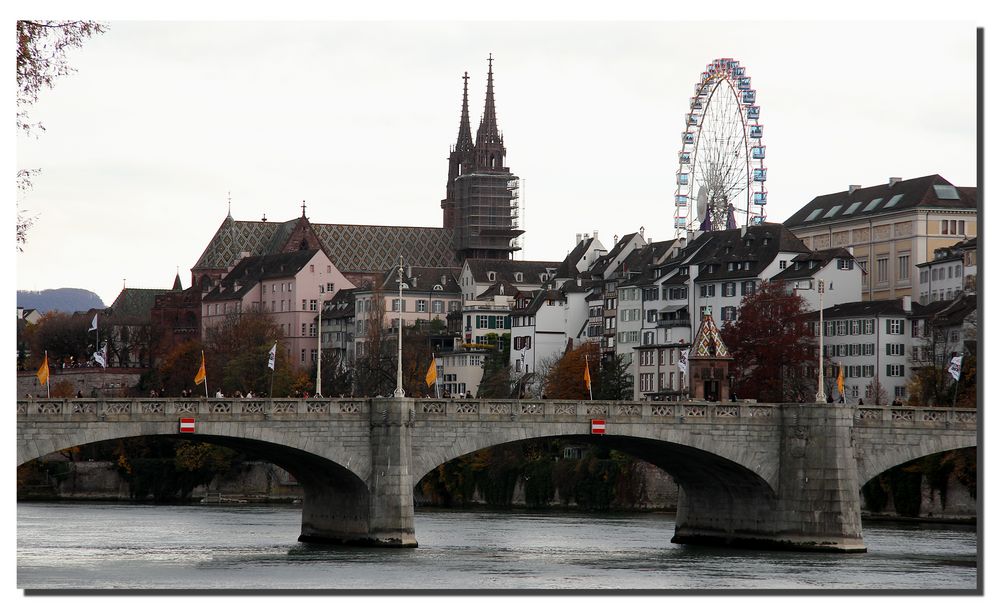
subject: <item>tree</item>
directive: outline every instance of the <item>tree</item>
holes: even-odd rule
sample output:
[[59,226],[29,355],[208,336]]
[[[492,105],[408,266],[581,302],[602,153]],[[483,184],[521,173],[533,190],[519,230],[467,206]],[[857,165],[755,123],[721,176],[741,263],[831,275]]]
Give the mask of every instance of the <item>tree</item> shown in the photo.
[[[273,396],[285,396],[309,390],[309,379],[307,372],[296,369],[280,343],[283,338],[282,329],[267,312],[231,313],[219,324],[207,330],[205,340],[206,370],[210,394],[214,394],[212,388],[221,389],[227,396],[237,391],[244,393],[250,391],[259,396],[271,396],[272,370],[267,366],[270,349],[278,342],[275,367],[273,374]],[[192,382],[200,361],[200,357],[189,371]]]
[[574,348],[567,350],[563,355],[549,370],[545,378],[545,397],[552,399],[589,399],[590,395],[586,387],[584,374],[585,370],[589,365],[591,378],[591,388],[595,390],[599,387],[599,380],[595,380],[596,374],[600,369],[600,359],[599,346],[593,342],[585,342]]
[[486,354],[483,363],[483,373],[477,394],[479,398],[510,398],[513,393],[514,382],[511,376],[511,368],[509,363],[510,355],[510,334],[506,333],[499,337],[492,333],[487,335],[487,342],[495,347]]
[[29,369],[39,367],[47,351],[50,367],[57,367],[63,363],[86,362],[90,356],[88,340],[88,321],[83,316],[74,316],[59,312],[53,311],[45,314],[26,334],[30,350]]
[[595,399],[612,400],[628,400],[632,398],[633,381],[626,364],[624,355],[616,353],[602,360],[593,385],[593,394]]
[[[65,55],[69,49],[81,46],[86,39],[95,34],[103,33],[107,27],[102,24],[88,21],[46,21],[18,20],[17,25],[17,81],[18,87],[16,120],[18,129],[28,135],[34,129],[43,130],[41,123],[31,123],[28,114],[29,107],[36,102],[41,91],[52,87],[56,78],[72,72]],[[16,242],[19,252],[26,239],[26,234],[37,217],[30,216],[18,205],[16,229]],[[31,178],[38,170],[19,169],[17,173],[18,193],[22,195],[31,188]]]
[[805,319],[806,307],[804,299],[795,293],[787,293],[783,284],[764,282],[754,294],[743,297],[736,322],[727,322],[721,330],[722,338],[733,358],[729,371],[734,375],[735,394],[739,397],[768,402],[792,401],[807,398],[806,390],[810,383],[807,365],[811,362],[814,345],[813,336]]

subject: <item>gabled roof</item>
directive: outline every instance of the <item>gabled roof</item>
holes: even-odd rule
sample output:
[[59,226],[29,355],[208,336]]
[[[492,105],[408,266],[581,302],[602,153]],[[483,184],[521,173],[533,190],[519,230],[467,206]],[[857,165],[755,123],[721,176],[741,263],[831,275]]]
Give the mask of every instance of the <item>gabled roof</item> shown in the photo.
[[514,285],[504,279],[500,279],[493,283],[483,292],[476,296],[476,300],[485,300],[499,295],[512,297],[520,290]]
[[233,269],[208,293],[203,297],[203,301],[211,301],[241,299],[260,282],[272,279],[292,277],[304,268],[320,250],[300,250],[286,253],[246,257],[239,261]]
[[[458,263],[452,250],[453,230],[444,228],[366,225],[326,224],[310,223],[311,228],[334,265],[342,272],[380,272],[394,265],[401,253],[412,265],[431,266],[452,266]],[[249,252],[253,257],[279,253],[288,242],[300,218],[280,223],[264,221],[236,221],[227,216],[192,269],[225,269],[234,264],[241,252]]]
[[621,267],[622,273],[627,279],[620,283],[618,287],[633,286],[642,286],[651,285],[655,279],[654,274],[655,266],[667,252],[673,244],[674,240],[655,242],[634,251],[627,256]]
[[337,292],[333,298],[323,302],[323,319],[335,319],[350,318],[354,317],[356,304],[354,296],[355,289],[344,289]]
[[799,254],[791,260],[789,265],[783,270],[771,278],[772,281],[786,281],[811,277],[823,269],[835,258],[854,259],[853,255],[845,248],[833,248]]
[[[763,224],[729,230],[706,232],[699,236],[695,241],[707,241],[687,263],[699,265],[699,272],[695,282],[717,281],[731,279],[759,277],[780,252],[811,253],[810,249],[797,237],[782,225],[775,223],[763,223]],[[729,270],[729,263],[750,264],[744,265],[739,269]],[[711,266],[715,266],[714,272]]]
[[530,302],[526,308],[512,310],[512,314],[521,315],[532,315],[537,313],[538,311],[547,300],[566,301],[566,295],[561,289],[544,289],[531,292],[533,296]]
[[630,244],[637,234],[637,232],[633,232],[622,237],[612,248],[608,253],[598,258],[590,269],[591,273],[595,275],[603,274],[607,271],[609,267],[628,245]]
[[556,272],[556,277],[562,279],[576,277],[579,273],[577,266],[595,240],[592,236],[579,241],[574,248],[566,257],[559,266]]
[[156,296],[172,291],[167,289],[123,288],[116,299],[108,309],[110,318],[117,322],[133,321],[140,322],[148,322],[150,318],[150,310],[154,306]]
[[895,182],[891,187],[888,183],[869,187],[818,196],[789,217],[784,224],[790,228],[810,227],[847,219],[851,220],[922,207],[975,210],[977,206],[977,190],[973,187],[955,187],[938,174]]
[[931,324],[937,326],[957,326],[962,324],[971,314],[977,310],[977,296],[974,294],[967,294],[950,301],[941,300],[928,305],[929,310],[937,305],[930,317]]
[[[911,301],[911,312],[904,312],[902,304],[903,298],[895,299],[868,301],[861,301],[845,303],[832,306],[823,310],[824,320],[845,318],[885,317],[889,316],[908,317],[921,317],[934,308],[927,306],[923,306],[915,301]],[[818,320],[820,312],[814,311],[805,315],[805,320]]]
[[731,355],[724,343],[711,315],[704,315],[693,340],[691,352],[688,358],[731,358]]
[[[405,266],[403,280],[406,285],[403,289],[404,292],[428,292],[434,290],[434,286],[441,286],[440,293],[462,293],[456,278],[461,270],[456,267],[437,267]],[[398,291],[398,267],[392,266],[383,276],[382,288],[386,293]]]
[[[499,280],[503,280],[509,283],[528,284],[541,284],[546,281],[541,279],[541,274],[549,274],[548,270],[556,271],[561,263],[557,261],[531,261],[490,259],[469,259],[465,261],[476,283],[491,283]],[[521,272],[523,280],[517,280],[515,276],[517,272]],[[489,279],[488,272],[492,272],[496,274],[494,279]]]

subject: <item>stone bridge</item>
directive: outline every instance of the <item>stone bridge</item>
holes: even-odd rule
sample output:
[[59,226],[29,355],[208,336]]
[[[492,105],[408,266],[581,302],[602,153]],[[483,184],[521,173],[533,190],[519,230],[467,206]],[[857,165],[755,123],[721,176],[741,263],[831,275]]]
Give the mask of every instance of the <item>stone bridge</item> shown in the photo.
[[[619,450],[661,467],[679,483],[680,494],[673,542],[837,551],[865,551],[861,528],[859,490],[862,484],[889,468],[926,455],[977,445],[976,410],[910,407],[855,407],[830,404],[681,403],[534,400],[322,399],[149,399],[39,399],[17,401],[17,459],[19,465],[57,450],[99,441],[140,436],[171,436],[214,443],[246,451],[279,465],[297,478],[304,492],[301,540],[402,547],[417,546],[413,525],[413,488],[423,476],[445,462],[483,448],[533,439],[558,437]],[[194,418],[195,433],[180,433],[180,418]],[[593,418],[607,422],[604,436],[590,433]]]

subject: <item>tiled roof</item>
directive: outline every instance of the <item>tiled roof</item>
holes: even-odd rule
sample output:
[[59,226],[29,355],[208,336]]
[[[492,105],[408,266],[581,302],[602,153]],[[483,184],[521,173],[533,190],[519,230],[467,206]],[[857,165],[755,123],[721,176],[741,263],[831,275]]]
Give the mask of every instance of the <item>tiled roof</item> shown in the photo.
[[476,296],[476,300],[484,300],[498,295],[509,296],[514,296],[519,289],[514,285],[502,279],[496,281],[480,294]]
[[[772,281],[782,281],[809,278],[821,270],[835,258],[854,259],[853,255],[846,249],[840,247],[799,254],[793,258],[787,268],[771,278]],[[816,266],[809,266],[810,262],[816,262]],[[797,267],[796,263],[802,264]]]
[[[903,311],[902,299],[890,299],[888,300],[862,301],[845,303],[832,306],[823,310],[824,320],[843,318],[857,318],[887,316],[898,316],[902,317],[911,316],[919,317],[926,314],[929,308],[914,301],[911,302],[911,313]],[[805,320],[818,320],[820,312],[816,311],[805,315]]]
[[[462,269],[455,267],[434,267],[404,266],[404,282],[409,287],[404,287],[403,291],[427,292],[433,290],[433,286],[440,285],[443,293],[461,293],[456,277]],[[385,292],[398,291],[397,276],[397,266],[393,266],[385,273],[382,287]]]
[[[366,225],[326,224],[312,223],[311,227],[334,265],[342,272],[381,272],[395,264],[401,254],[406,258],[406,263],[423,266],[450,266],[458,265],[452,247],[453,231],[445,228]],[[234,263],[241,252],[248,252],[252,255],[259,256],[277,253],[288,240],[299,219],[295,219],[281,223],[261,221],[236,221],[227,216],[195,264],[194,269],[225,269]]]
[[851,220],[920,207],[926,207],[976,210],[977,190],[973,187],[955,187],[949,182],[937,174],[897,182],[891,186],[887,183],[869,187],[818,196],[789,217],[784,224],[790,228],[815,226],[847,219]]
[[[504,280],[510,283],[539,284],[543,282],[539,275],[547,273],[550,269],[555,271],[561,263],[557,261],[531,261],[509,260],[482,260],[468,259],[467,263],[475,281],[482,283],[498,280]],[[518,281],[515,277],[515,272],[521,272],[523,280]],[[495,280],[490,280],[488,275],[491,271],[496,273]]]
[[[758,277],[773,260],[779,252],[789,252],[810,253],[810,249],[798,238],[782,225],[775,223],[764,223],[759,225],[729,230],[706,232],[699,236],[696,241],[709,240],[690,260],[687,264],[699,264],[699,272],[695,282],[716,281],[720,280]],[[739,269],[729,270],[730,262],[746,264]],[[708,266],[716,266],[715,272]]]
[[602,274],[607,270],[610,265],[622,251],[632,240],[636,235],[637,232],[633,232],[622,237],[612,248],[609,252],[596,260],[590,271],[594,274]]
[[148,322],[150,318],[150,311],[154,304],[156,296],[170,292],[170,289],[124,288],[110,307],[110,317],[117,322],[129,321]]
[[355,289],[345,289],[337,292],[333,299],[328,300],[323,302],[323,316],[324,320],[329,319],[352,318],[355,314],[355,301],[354,297]]
[[935,313],[931,320],[932,324],[938,326],[954,326],[962,324],[968,316],[977,310],[977,296],[974,294],[968,294],[949,302],[941,309]]
[[581,259],[586,253],[596,238],[592,238],[581,239],[570,253],[566,257],[560,265],[556,273],[556,277],[561,278],[571,278],[575,277],[579,274],[577,267]]
[[294,276],[320,251],[317,250],[302,250],[285,253],[246,257],[238,262],[234,268],[224,277],[220,283],[204,296],[203,301],[231,300],[241,298],[254,288],[259,282],[270,279]]

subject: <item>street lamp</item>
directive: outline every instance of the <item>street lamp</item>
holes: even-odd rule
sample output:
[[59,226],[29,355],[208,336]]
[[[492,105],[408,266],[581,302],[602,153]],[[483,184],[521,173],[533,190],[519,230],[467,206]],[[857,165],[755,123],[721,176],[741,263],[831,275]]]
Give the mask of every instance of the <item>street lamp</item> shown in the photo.
[[823,312],[823,297],[825,290],[825,285],[823,279],[817,279],[817,290],[819,294],[819,351],[818,390],[816,396],[816,401],[820,403],[826,402],[826,395],[824,389],[823,352],[823,339],[824,335]]
[[322,397],[321,386],[321,362],[322,358],[321,335],[321,325],[323,302],[322,296],[324,287],[321,283],[319,286],[320,293],[316,331],[317,333],[317,363],[316,386],[316,397]]
[[402,368],[401,364],[402,354],[402,328],[403,324],[402,317],[403,304],[402,299],[403,271],[403,259],[400,254],[399,261],[399,265],[397,274],[398,278],[398,311],[399,315],[398,322],[398,340],[397,363],[397,386],[394,392],[394,397],[401,398],[405,396],[403,389],[402,378]]

